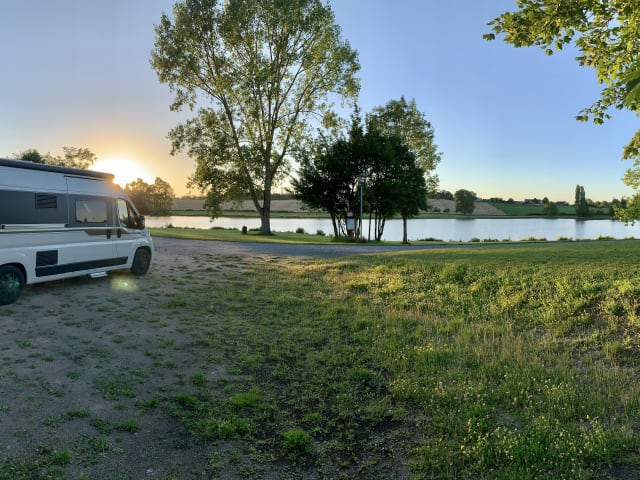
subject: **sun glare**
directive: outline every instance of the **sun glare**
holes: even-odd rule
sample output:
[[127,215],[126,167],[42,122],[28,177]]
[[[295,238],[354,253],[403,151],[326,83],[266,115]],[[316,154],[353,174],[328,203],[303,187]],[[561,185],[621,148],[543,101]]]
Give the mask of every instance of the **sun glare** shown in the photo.
[[125,158],[117,157],[108,157],[110,158],[100,159],[90,168],[93,170],[114,174],[114,182],[124,188],[126,184],[133,182],[140,178],[146,183],[150,184],[153,183],[153,178],[143,167],[134,161]]

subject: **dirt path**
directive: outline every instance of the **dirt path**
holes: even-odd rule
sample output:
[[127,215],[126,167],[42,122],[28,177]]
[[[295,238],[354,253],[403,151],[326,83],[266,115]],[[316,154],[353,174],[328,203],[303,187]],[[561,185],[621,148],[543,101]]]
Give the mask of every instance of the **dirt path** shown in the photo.
[[[126,272],[95,280],[80,278],[29,286],[16,304],[1,307],[3,334],[0,338],[2,361],[0,368],[0,478],[42,478],[33,473],[53,469],[61,474],[47,478],[93,479],[176,479],[207,478],[207,451],[163,408],[157,408],[166,393],[183,389],[198,366],[197,348],[193,348],[188,320],[180,306],[179,288],[196,268],[207,268],[207,283],[223,285],[226,271],[245,268],[245,260],[234,251],[220,257],[213,241],[204,249],[200,242],[178,242],[159,239],[151,270],[145,277],[137,278]],[[225,375],[225,371],[214,371],[212,377]]]

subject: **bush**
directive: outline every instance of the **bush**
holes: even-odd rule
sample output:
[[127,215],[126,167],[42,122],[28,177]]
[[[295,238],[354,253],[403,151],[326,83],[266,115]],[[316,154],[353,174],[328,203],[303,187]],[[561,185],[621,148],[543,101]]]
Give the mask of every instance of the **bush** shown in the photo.
[[325,232],[323,230],[319,229],[316,231],[316,235],[319,236],[324,236],[322,237],[326,236]]
[[305,232],[304,228],[300,227],[298,227],[295,232],[295,233],[300,234],[304,234]]

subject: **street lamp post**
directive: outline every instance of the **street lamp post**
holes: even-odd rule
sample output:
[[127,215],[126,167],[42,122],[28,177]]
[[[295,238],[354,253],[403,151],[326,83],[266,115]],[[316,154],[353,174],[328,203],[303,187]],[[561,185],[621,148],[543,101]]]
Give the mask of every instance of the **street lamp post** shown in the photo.
[[363,188],[364,182],[366,178],[366,174],[363,172],[358,175],[358,177],[360,184],[360,209],[359,224],[359,228],[360,238],[364,240],[364,236],[362,231],[362,227],[363,205]]

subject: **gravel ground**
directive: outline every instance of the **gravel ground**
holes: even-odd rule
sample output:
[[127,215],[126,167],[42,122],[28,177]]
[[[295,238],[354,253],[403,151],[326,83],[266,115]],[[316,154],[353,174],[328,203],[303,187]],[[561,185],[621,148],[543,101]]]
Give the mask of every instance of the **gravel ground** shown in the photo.
[[[189,377],[199,369],[201,352],[193,342],[187,312],[172,304],[172,299],[179,298],[181,283],[194,281],[193,272],[207,270],[204,288],[228,288],[225,275],[232,271],[243,271],[254,262],[289,257],[324,257],[421,249],[426,247],[367,245],[303,245],[198,241],[155,238],[156,251],[150,271],[143,277],[135,277],[127,272],[112,273],[106,278],[92,280],[84,277],[29,286],[17,303],[0,308],[3,330],[0,340],[0,478],[58,478],[104,480],[147,479],[174,480],[210,478],[207,447],[198,441],[164,408],[157,407],[166,395],[189,387]],[[29,472],[56,457],[63,477],[5,475],[21,467]],[[222,365],[208,371],[210,385],[229,376]],[[226,472],[218,473],[217,478],[242,478]],[[282,478],[275,472],[266,478]]]
[[[0,308],[3,330],[0,340],[0,463],[0,479],[6,470],[35,468],[57,454],[63,476],[54,478],[87,479],[186,479],[207,478],[207,450],[163,408],[156,408],[163,394],[185,388],[199,363],[199,350],[193,346],[189,329],[170,300],[180,293],[180,283],[195,269],[207,268],[207,283],[215,288],[225,288],[225,274],[231,270],[243,270],[255,261],[293,256],[322,257],[403,250],[411,247],[357,245],[298,245],[213,242],[155,238],[156,251],[150,271],[143,277],[135,277],[127,272],[112,273],[106,278],[92,280],[84,277],[28,286],[17,303]],[[211,369],[211,383],[226,374],[223,367]],[[19,476],[13,478],[53,478]],[[231,475],[219,478],[238,478]]]

